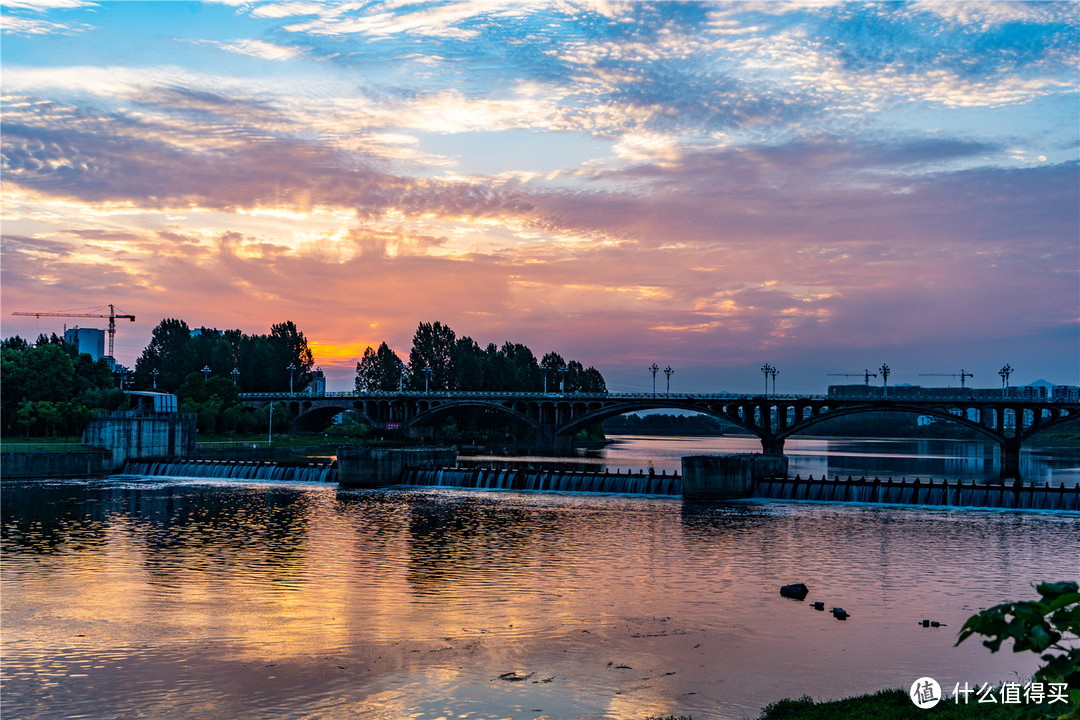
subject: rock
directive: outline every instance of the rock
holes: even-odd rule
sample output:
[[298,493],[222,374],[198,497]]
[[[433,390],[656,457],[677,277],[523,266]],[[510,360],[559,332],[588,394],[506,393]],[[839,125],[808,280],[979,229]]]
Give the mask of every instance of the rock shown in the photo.
[[824,602],[820,601],[819,601],[812,603],[812,606],[815,610],[822,611],[824,610]]
[[533,676],[533,673],[525,674],[519,673],[515,671],[511,671],[500,675],[498,679],[510,682],[524,681]]
[[836,619],[842,620],[846,620],[849,615],[843,608],[835,607],[832,609],[832,613]]
[[805,599],[809,591],[806,585],[802,583],[786,585],[780,588],[780,593],[782,596],[794,599],[801,600]]

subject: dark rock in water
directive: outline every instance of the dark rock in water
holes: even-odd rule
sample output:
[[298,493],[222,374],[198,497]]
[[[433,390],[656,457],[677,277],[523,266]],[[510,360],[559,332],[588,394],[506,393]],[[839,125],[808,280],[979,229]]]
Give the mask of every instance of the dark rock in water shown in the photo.
[[843,608],[835,607],[832,609],[832,613],[836,619],[845,620],[849,615]]
[[921,623],[922,627],[928,627],[930,626],[930,622],[928,619],[924,619]]
[[499,679],[501,680],[513,682],[519,681],[523,681],[533,676],[533,673],[526,674],[522,674],[515,671],[500,674]]
[[812,603],[812,606],[815,610],[822,611],[824,610],[824,602],[820,601],[819,601]]
[[805,599],[809,591],[806,585],[801,583],[796,584],[786,585],[780,588],[780,593],[782,596],[794,599],[801,600]]
[[931,621],[930,626],[933,627],[939,627],[943,624],[937,621]]

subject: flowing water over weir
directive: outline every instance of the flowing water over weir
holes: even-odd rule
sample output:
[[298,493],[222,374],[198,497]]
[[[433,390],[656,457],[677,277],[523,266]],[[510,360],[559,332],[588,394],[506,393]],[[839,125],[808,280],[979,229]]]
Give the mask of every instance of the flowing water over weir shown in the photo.
[[1046,510],[1080,511],[1080,486],[1044,486],[1001,484],[988,485],[962,481],[902,480],[859,479],[802,479],[798,477],[794,479],[775,479],[761,480],[755,483],[753,498],[834,502],[878,503],[938,506]]
[[539,470],[528,468],[443,468],[439,469],[415,469],[406,471],[401,481],[405,485],[488,489],[569,492],[621,493],[659,495],[680,495],[682,490],[681,478],[677,475],[633,473],[621,474],[580,472],[556,470]]
[[[799,478],[762,479],[755,482],[752,498],[778,500],[894,504],[1038,510],[1080,511],[1080,486],[988,484],[960,480],[936,482],[932,480],[882,479]],[[682,479],[678,474],[610,473],[524,468],[420,468],[405,470],[399,484],[412,486],[551,492],[584,492],[679,496],[682,492]],[[244,480],[314,482],[337,482],[337,469],[334,463],[289,463],[200,460],[130,461],[124,467],[124,474],[150,476],[214,478]]]
[[288,463],[208,460],[177,460],[173,461],[128,461],[124,467],[123,474],[174,477],[198,477],[247,480],[318,482],[337,482],[337,469],[335,463]]

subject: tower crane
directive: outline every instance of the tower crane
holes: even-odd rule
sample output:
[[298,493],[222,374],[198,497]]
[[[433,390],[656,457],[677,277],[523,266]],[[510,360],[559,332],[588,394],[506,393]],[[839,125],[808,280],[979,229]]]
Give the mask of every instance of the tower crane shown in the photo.
[[973,373],[969,373],[962,369],[961,369],[960,373],[920,373],[920,376],[939,376],[960,377],[961,387],[962,389],[965,385],[965,380],[969,377],[973,377]]
[[79,318],[108,318],[109,322],[108,329],[108,356],[114,359],[114,338],[116,330],[116,319],[127,319],[134,322],[136,316],[117,312],[114,304],[108,304],[109,314],[64,312],[13,312],[12,315],[19,316],[52,317]]
[[869,370],[865,370],[864,373],[830,373],[829,376],[843,376],[847,377],[854,376],[854,377],[863,376],[866,385],[869,386],[869,379],[872,377],[877,377],[877,373],[870,373]]

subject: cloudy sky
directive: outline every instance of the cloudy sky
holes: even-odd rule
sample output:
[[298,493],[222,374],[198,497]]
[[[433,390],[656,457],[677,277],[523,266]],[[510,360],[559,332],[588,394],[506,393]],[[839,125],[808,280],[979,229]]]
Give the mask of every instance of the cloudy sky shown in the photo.
[[79,320],[13,317],[11,311],[65,311],[114,304],[138,320],[118,325],[117,360],[131,366],[162,317],[182,317],[190,325],[267,332],[271,323],[292,320],[305,332],[334,389],[347,389],[364,347],[384,341],[406,354],[417,323],[439,320],[482,344],[510,340],[595,365],[616,391],[648,390],[650,363],[673,367],[672,391],[762,390],[762,363],[777,366],[779,392],[823,392],[832,374],[891,366],[891,382],[956,385],[959,379],[919,374],[975,372],[968,384],[1000,388],[999,367],[1014,366],[1013,382],[1080,384],[1079,13],[1075,2],[660,2],[452,0],[441,2],[85,2],[81,0],[2,2],[3,336],[59,331]]

